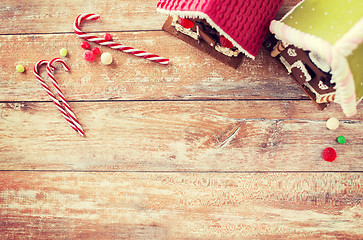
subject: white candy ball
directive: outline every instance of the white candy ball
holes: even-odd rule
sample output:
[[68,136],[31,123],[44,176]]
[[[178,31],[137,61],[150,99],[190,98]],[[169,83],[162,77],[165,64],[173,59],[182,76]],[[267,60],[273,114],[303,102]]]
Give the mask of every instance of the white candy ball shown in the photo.
[[101,63],[105,65],[108,65],[112,63],[113,59],[111,54],[107,52],[103,53],[102,52],[101,59]]
[[329,119],[328,120],[326,124],[327,128],[331,130],[334,130],[338,128],[339,124],[339,120],[337,118],[333,117]]

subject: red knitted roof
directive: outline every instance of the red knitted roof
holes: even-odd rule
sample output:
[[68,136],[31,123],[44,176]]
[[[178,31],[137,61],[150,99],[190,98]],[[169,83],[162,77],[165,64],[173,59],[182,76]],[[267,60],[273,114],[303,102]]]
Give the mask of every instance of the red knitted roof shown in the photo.
[[250,57],[254,58],[261,46],[267,32],[270,23],[274,18],[283,1],[284,0],[158,0],[157,9],[160,12],[172,15],[177,15],[181,17],[198,17],[205,20],[213,27],[232,42],[240,50]]

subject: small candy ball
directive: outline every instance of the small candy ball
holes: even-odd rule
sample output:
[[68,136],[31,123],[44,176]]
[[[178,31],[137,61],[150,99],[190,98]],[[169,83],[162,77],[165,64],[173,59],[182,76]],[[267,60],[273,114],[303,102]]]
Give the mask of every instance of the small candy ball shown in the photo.
[[106,33],[104,37],[105,40],[107,41],[111,41],[112,39],[112,35],[110,33]]
[[89,49],[90,47],[89,43],[85,41],[81,43],[81,47],[84,49]]
[[98,47],[94,47],[96,48],[92,49],[92,53],[95,55],[97,55],[101,52],[100,51]]
[[336,118],[333,117],[329,119],[328,120],[326,124],[327,128],[331,130],[336,130],[338,128],[339,124],[339,120]]
[[222,36],[220,38],[220,42],[223,47],[230,48],[234,47],[233,43],[229,41],[226,37]]
[[101,60],[102,64],[107,65],[111,64],[113,59],[112,60],[112,55],[110,53],[106,52],[101,55]]
[[20,73],[23,73],[25,70],[24,66],[19,64],[19,65],[16,66],[16,71]]
[[95,59],[95,55],[91,52],[93,51],[87,50],[86,50],[83,55],[83,57],[85,60],[90,62],[94,60]]
[[193,22],[190,20],[186,18],[180,18],[179,21],[180,25],[185,28],[189,29],[193,27],[194,26],[194,22]]
[[60,56],[63,57],[67,56],[68,53],[66,48],[62,48],[61,50],[60,48]]
[[336,152],[333,148],[329,147],[325,149],[324,150],[322,154],[323,157],[325,161],[331,162],[335,160],[337,156],[336,153]]
[[346,143],[346,140],[344,136],[339,136],[337,139],[338,143],[342,144]]

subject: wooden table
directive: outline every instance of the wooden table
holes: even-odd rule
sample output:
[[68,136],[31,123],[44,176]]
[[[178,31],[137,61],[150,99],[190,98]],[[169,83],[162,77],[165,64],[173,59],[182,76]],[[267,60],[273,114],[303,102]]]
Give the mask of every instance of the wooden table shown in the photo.
[[[87,0],[48,1],[44,0],[0,0],[1,33],[0,38],[0,169],[0,239],[290,239],[362,239],[363,194],[362,190],[363,136],[362,125],[363,103],[358,106],[358,114],[351,118],[345,117],[338,105],[334,104],[323,111],[319,111],[287,74],[284,67],[271,58],[263,48],[255,61],[245,58],[242,65],[236,71],[161,30],[165,17],[156,13],[156,0]],[[171,58],[171,65],[164,66],[103,47],[100,51],[113,53],[114,63],[109,66],[101,65],[99,57],[91,64],[82,58],[81,40],[73,34],[72,24],[77,14],[95,11],[101,15],[101,20],[85,23],[82,28],[100,36],[110,32],[115,41]],[[70,74],[58,67],[56,76],[72,108],[85,130],[87,138],[80,137],[69,127],[32,74],[32,68],[38,60],[59,57],[59,50],[65,46],[70,54],[65,58],[71,69]],[[336,149],[338,156],[331,164],[320,157],[323,149],[330,146]],[[340,119],[340,127],[333,132],[325,127],[326,119],[333,116]],[[278,15],[282,17],[299,0],[286,0]],[[16,64],[23,64],[27,70],[24,74],[15,72]],[[347,143],[342,146],[335,139],[341,135],[347,137]],[[47,75],[42,67],[42,77]]]

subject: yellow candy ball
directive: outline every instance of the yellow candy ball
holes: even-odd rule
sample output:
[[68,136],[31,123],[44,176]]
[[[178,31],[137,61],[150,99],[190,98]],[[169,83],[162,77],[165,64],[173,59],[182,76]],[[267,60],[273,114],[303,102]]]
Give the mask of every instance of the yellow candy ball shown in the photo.
[[16,67],[16,71],[20,73],[22,73],[26,70],[25,69],[23,65],[17,65]]
[[63,57],[67,56],[68,53],[66,48],[62,48],[60,51],[60,55]]

